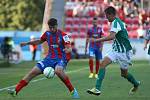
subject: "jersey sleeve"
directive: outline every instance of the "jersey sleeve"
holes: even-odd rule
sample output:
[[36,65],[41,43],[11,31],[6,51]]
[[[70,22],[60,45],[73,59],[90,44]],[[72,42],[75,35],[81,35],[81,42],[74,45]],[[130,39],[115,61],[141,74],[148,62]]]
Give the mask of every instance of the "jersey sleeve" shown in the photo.
[[46,32],[42,34],[40,38],[40,40],[45,41],[46,41]]
[[115,32],[117,34],[121,29],[121,28],[120,24],[116,21],[114,21],[114,23],[113,21],[110,29],[110,32]]
[[62,32],[63,41],[64,45],[71,45],[71,41],[70,40],[69,35],[68,35],[64,32]]

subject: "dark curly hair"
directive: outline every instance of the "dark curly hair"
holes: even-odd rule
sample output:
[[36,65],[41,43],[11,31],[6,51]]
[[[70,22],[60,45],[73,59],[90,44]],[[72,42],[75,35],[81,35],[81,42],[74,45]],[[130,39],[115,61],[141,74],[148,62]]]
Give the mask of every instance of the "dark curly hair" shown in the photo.
[[57,23],[57,19],[54,18],[50,18],[48,21],[48,25],[51,26],[59,25]]

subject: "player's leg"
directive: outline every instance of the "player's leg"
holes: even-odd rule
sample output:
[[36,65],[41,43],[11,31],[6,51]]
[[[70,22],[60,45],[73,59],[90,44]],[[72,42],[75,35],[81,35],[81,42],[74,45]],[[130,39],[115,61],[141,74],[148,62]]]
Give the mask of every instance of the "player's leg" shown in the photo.
[[15,89],[8,89],[8,93],[14,96],[18,94],[22,88],[26,86],[33,78],[40,74],[42,74],[42,72],[39,68],[35,66],[36,67],[33,67],[31,71],[22,78],[22,81],[21,79],[17,85],[16,85]]
[[55,68],[55,74],[58,76],[68,89],[72,95],[73,98],[79,98],[78,92],[77,91],[73,86],[69,78],[64,71],[64,67],[66,66],[62,66],[65,64],[61,64],[62,62],[58,64],[57,64]]
[[93,49],[91,47],[89,50],[89,63],[90,73],[89,78],[93,78],[94,74],[93,72],[94,64],[94,54],[95,54]]
[[105,74],[105,72],[106,68],[105,70],[106,66],[107,66],[113,62],[114,61],[116,61],[116,56],[115,52],[111,51],[109,52],[107,52],[109,53],[105,56],[100,65],[100,68],[98,74],[98,78],[96,80],[96,84],[94,88],[90,89],[89,89],[86,91],[90,94],[99,95],[101,94],[101,90],[102,82],[104,78]]
[[96,70],[95,74],[95,78],[98,78],[98,74],[99,68],[101,64],[100,63],[102,62],[100,62],[102,58],[102,53],[100,49],[98,49],[95,53],[96,61],[96,65],[95,72]]
[[132,55],[128,53],[124,53],[122,54],[118,54],[118,64],[119,62],[121,69],[120,67],[121,71],[121,76],[128,80],[132,85],[133,83],[133,87],[130,92],[131,93],[132,91],[132,93],[136,92],[136,89],[137,91],[139,84],[140,86],[140,82],[136,80],[132,74],[128,72],[128,66],[131,65],[131,57]]
[[98,78],[96,80],[96,84],[94,88],[90,89],[87,90],[87,91],[89,94],[100,95],[101,91],[102,82],[104,78],[105,74],[105,67],[111,63],[113,61],[108,57],[106,57],[102,60],[101,65],[101,66],[98,73]]
[[121,69],[121,76],[128,80],[132,85],[133,83],[133,88],[130,89],[129,94],[132,94],[136,92],[138,88],[139,84],[140,86],[140,81],[137,81],[131,73],[129,73],[127,69]]

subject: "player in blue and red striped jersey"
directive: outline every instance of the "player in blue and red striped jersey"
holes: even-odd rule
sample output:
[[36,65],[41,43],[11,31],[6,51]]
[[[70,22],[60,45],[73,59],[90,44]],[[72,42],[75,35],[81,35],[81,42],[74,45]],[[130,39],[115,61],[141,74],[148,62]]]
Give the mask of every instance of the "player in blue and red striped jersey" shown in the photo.
[[[99,42],[90,42],[89,45],[89,61],[90,73],[89,78],[93,78],[93,77],[97,78],[98,76],[97,74],[99,69],[100,61],[102,58],[102,50],[103,44]],[[101,38],[104,34],[103,30],[102,28],[97,26],[97,22],[98,22],[96,17],[94,17],[93,20],[93,27],[88,30],[86,42],[85,53],[85,55],[87,51],[88,41],[90,38]],[[93,68],[94,66],[94,57],[95,55],[96,62],[96,66],[95,71],[96,69],[95,75],[93,70],[95,68]]]
[[49,49],[48,54],[43,60],[38,62],[36,66],[26,75],[23,78],[16,86],[15,89],[10,89],[9,88],[8,93],[14,96],[18,94],[20,90],[24,87],[35,77],[43,73],[44,69],[47,67],[53,67],[55,69],[55,73],[61,80],[66,86],[69,90],[72,95],[72,98],[79,98],[79,96],[77,90],[74,88],[64,70],[66,67],[68,62],[69,62],[71,55],[71,44],[68,35],[60,30],[57,29],[57,20],[55,18],[51,18],[48,22],[49,28],[49,30],[44,33],[41,37],[40,39],[32,41],[27,42],[23,42],[22,41],[21,46],[32,45],[37,45],[42,43],[46,41]]

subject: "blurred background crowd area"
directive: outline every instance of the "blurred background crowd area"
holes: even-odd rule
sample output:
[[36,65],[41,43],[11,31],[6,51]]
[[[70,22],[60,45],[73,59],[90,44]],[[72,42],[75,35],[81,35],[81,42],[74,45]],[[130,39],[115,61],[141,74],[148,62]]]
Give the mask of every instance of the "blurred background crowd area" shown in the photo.
[[145,30],[149,29],[150,27],[150,7],[149,9],[150,1],[148,0],[66,0],[65,11],[65,30],[66,32],[70,32],[74,34],[73,36],[75,37],[76,33],[78,33],[82,36],[80,37],[84,37],[86,32],[88,28],[92,26],[92,18],[96,16],[98,17],[98,22],[100,26],[102,26],[105,33],[107,35],[109,28],[109,24],[104,15],[104,9],[108,6],[112,6],[116,8],[118,12],[118,14],[117,12],[119,18],[126,23],[127,29],[129,33],[129,37],[132,38],[136,38],[143,37]]

